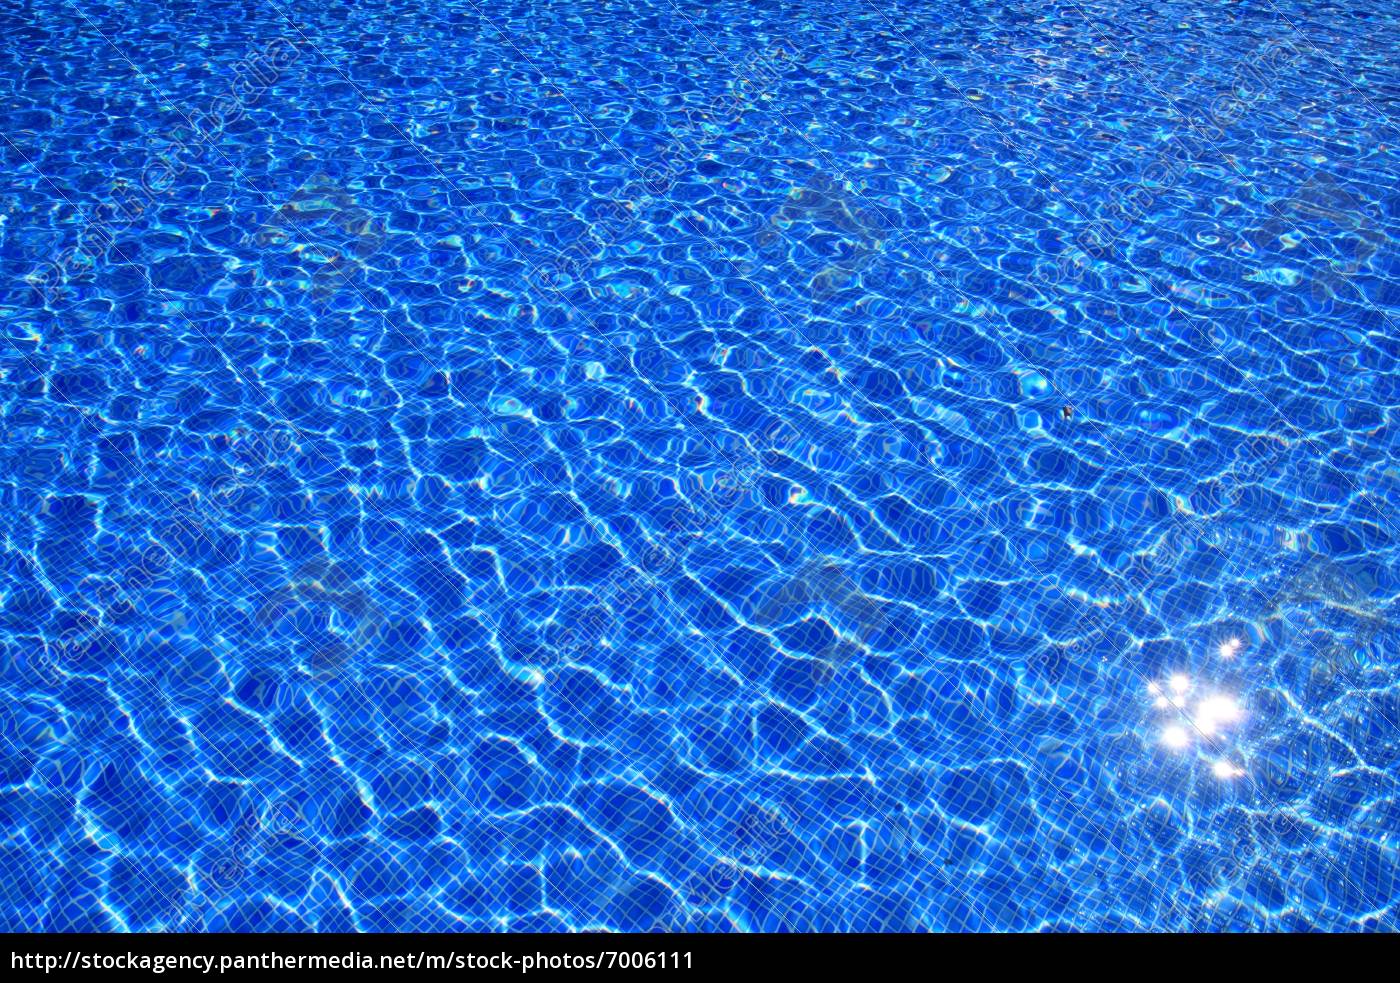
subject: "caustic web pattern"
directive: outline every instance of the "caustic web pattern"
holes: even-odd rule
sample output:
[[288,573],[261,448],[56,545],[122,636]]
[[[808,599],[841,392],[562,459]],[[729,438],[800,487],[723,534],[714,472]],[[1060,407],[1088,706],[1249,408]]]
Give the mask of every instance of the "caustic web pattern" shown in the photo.
[[0,0],[0,463],[0,925],[9,930],[1394,930],[1400,891],[1400,703],[1395,570],[1400,333],[1400,10],[1379,0],[1116,3],[662,0],[250,0]]

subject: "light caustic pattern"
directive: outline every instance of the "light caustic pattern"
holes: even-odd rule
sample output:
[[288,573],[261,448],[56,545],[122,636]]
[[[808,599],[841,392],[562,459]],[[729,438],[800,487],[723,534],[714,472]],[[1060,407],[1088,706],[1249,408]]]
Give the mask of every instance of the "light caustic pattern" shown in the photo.
[[0,924],[11,930],[489,929],[834,930],[1392,929],[1396,926],[1400,715],[1395,624],[1400,183],[1400,26],[1393,3],[747,1],[0,2],[0,273]]

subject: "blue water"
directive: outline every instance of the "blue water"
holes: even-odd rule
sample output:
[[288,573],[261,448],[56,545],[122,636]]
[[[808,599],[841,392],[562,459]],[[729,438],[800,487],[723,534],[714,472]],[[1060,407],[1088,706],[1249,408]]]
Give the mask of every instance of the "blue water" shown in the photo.
[[334,0],[0,0],[0,323],[0,926],[10,930],[1394,930],[1400,901],[1400,633],[1396,632],[1400,271],[1400,10],[1387,2],[889,2]]

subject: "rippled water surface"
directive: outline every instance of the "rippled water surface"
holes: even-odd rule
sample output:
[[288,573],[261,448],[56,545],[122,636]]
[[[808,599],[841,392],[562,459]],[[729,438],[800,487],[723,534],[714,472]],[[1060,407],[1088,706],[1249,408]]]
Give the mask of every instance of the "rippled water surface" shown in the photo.
[[0,738],[0,925],[12,929],[1394,930],[1400,895],[1400,703],[1395,563],[1400,336],[1400,11],[1381,0],[1117,3],[663,0],[0,1]]

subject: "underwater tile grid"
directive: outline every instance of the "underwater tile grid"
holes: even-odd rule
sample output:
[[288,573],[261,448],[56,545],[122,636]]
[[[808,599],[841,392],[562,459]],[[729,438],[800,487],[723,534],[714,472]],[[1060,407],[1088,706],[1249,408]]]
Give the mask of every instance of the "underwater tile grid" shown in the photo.
[[1400,374],[1400,6],[1381,2],[751,0],[133,0],[0,0],[0,266],[0,925],[9,930],[1394,931],[1400,899],[1400,634],[1396,630]]

